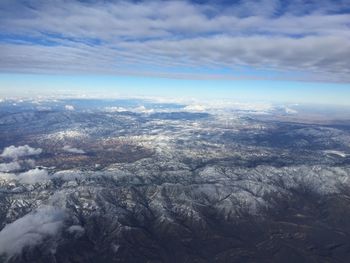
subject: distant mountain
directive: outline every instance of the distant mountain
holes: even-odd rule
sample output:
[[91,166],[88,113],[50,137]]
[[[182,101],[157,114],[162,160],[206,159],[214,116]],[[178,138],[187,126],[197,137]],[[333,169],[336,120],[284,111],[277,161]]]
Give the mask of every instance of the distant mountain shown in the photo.
[[60,100],[43,102],[38,110],[35,103],[27,102],[22,105],[3,106],[0,116],[0,241],[0,262],[85,262],[328,262],[350,262],[350,125],[345,121],[313,122],[293,119],[277,106],[263,115],[237,109],[211,109],[199,112],[186,111],[184,105],[117,101]]

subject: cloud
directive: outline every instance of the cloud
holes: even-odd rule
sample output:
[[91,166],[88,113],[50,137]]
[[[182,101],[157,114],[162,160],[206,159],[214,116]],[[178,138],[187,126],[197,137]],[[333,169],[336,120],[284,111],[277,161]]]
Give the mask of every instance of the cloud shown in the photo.
[[142,105],[140,106],[139,106],[135,108],[134,107],[131,111],[137,112],[140,113],[144,113],[148,114],[149,113],[153,113],[154,111],[154,109],[148,109],[144,106]]
[[20,182],[18,183],[27,184],[33,184],[46,182],[50,180],[50,178],[47,171],[42,169],[36,168],[35,168],[22,173],[17,174],[8,172],[4,173],[5,172],[0,172],[0,179],[3,180],[8,181],[12,181],[14,180]]
[[85,231],[85,230],[82,226],[78,225],[73,225],[71,226],[67,229],[68,233],[69,233],[75,236],[75,237],[79,237],[83,235]]
[[1,163],[0,166],[0,172],[11,172],[16,171],[21,169],[21,168],[20,164],[16,161],[12,162],[6,163]]
[[34,247],[42,242],[46,237],[55,237],[64,224],[65,214],[63,210],[55,207],[47,206],[38,209],[7,225],[0,231],[0,255],[5,254],[10,257],[21,253],[24,248],[29,247]]
[[86,152],[82,150],[77,148],[72,147],[68,145],[66,145],[61,149],[66,152],[79,154],[83,154]]
[[38,148],[33,148],[27,145],[17,147],[12,145],[13,146],[6,147],[3,151],[1,155],[1,157],[6,158],[10,158],[15,160],[21,157],[31,156],[35,155],[39,155],[42,151],[42,149]]
[[286,114],[296,114],[299,112],[296,110],[288,107],[284,107],[286,108],[284,109]]
[[0,179],[2,180],[9,181],[16,180],[17,178],[15,174],[11,173],[4,173],[0,172]]
[[119,107],[113,106],[111,107],[106,107],[103,109],[107,112],[124,112],[129,111],[125,108],[123,107]]
[[[265,78],[259,74],[244,71],[246,67],[256,70],[268,70],[275,73],[270,78],[281,78],[316,81],[350,82],[350,31],[348,25],[350,15],[346,11],[348,2],[324,0],[316,1],[281,1],[277,0],[245,1],[234,1],[230,4],[213,4],[209,1],[203,4],[186,1],[92,1],[86,4],[79,1],[57,1],[49,2],[37,1],[32,8],[20,1],[4,1],[0,6],[0,29],[8,36],[1,41],[0,70],[4,72],[60,73],[82,72],[89,73],[142,75],[181,78]],[[224,68],[229,70],[228,74],[216,73]],[[202,68],[212,69],[203,73]]]
[[202,105],[189,105],[185,107],[184,106],[184,110],[189,111],[201,111],[199,112],[204,111],[207,109]]
[[50,180],[50,178],[47,171],[42,169],[35,168],[23,173],[21,173],[15,178],[18,180],[22,183],[27,184],[32,184],[41,183]]
[[70,111],[74,111],[75,110],[74,106],[70,105],[65,105],[65,109]]

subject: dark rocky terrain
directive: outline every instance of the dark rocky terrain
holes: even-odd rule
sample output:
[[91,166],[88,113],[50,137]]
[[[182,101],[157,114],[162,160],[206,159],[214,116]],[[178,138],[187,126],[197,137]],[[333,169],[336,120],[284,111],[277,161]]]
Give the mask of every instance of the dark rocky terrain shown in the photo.
[[346,120],[321,121],[317,122],[298,120],[298,116],[291,116],[278,107],[262,111],[224,109],[195,112],[187,110],[185,105],[133,100],[105,101],[83,100],[36,101],[19,102],[7,101],[0,103],[0,245],[1,262],[174,262],[350,262],[350,123]]

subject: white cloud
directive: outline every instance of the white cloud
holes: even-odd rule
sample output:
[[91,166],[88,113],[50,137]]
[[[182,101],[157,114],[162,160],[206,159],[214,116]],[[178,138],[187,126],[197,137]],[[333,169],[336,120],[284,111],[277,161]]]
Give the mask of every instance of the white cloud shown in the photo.
[[9,181],[16,180],[17,178],[15,174],[11,173],[4,173],[0,172],[0,179],[2,180]]
[[79,154],[83,154],[86,152],[82,150],[77,148],[72,147],[68,145],[66,145],[61,149],[66,152]]
[[287,114],[296,114],[299,112],[297,110],[287,107],[286,106],[285,111]]
[[70,111],[74,111],[75,109],[73,105],[65,105],[65,109]]
[[16,178],[18,180],[22,183],[27,184],[34,184],[44,182],[50,180],[50,178],[47,171],[42,169],[35,168],[26,172],[18,174]]
[[107,112],[125,112],[128,110],[123,107],[117,107],[113,106],[115,107],[106,107],[103,109]]
[[38,155],[42,152],[42,149],[38,148],[33,148],[27,145],[23,145],[25,146],[21,146],[15,147],[17,146],[12,146],[6,147],[3,151],[1,155],[1,157],[6,158],[19,159],[17,158],[29,156]]
[[194,105],[189,105],[185,107],[184,106],[184,110],[189,111],[193,111],[197,112],[195,111],[199,112],[197,111],[202,112],[206,110],[206,109],[203,105],[199,105],[198,104]]
[[0,166],[0,172],[11,172],[16,171],[21,169],[21,168],[20,164],[16,161],[12,162],[6,163],[1,163]]
[[154,109],[148,109],[144,106],[143,105],[138,107],[137,107],[131,110],[132,111],[140,113],[147,113],[147,114],[155,112],[154,111]]
[[[338,12],[347,6],[347,1],[309,1],[307,5],[297,1],[292,1],[287,5],[277,0],[239,1],[230,5],[210,4],[196,4],[186,1],[146,1],[141,4],[137,2],[119,1],[108,2],[94,1],[88,4],[77,1],[62,2],[58,0],[51,3],[40,1],[35,5],[35,10],[20,2],[0,4],[0,30],[8,34],[14,33],[42,39],[55,45],[42,45],[18,39],[12,43],[1,43],[0,69],[4,71],[39,72],[94,72],[112,74],[137,74],[141,75],[189,78],[247,78],[262,77],[253,73],[248,75],[236,74],[238,68],[249,66],[256,69],[274,70],[277,74],[271,78],[293,78],[309,80],[349,82],[350,63],[350,32],[348,26],[349,14]],[[219,69],[224,67],[233,69],[230,74],[200,73],[190,74],[177,69],[190,66],[193,72],[204,66]],[[294,71],[297,77],[284,73]]]
[[17,254],[20,254],[25,247],[34,247],[42,242],[46,237],[55,237],[63,225],[65,216],[64,210],[49,206],[40,208],[33,212],[28,214],[21,218],[5,226],[0,233],[0,255],[5,254],[10,257]]

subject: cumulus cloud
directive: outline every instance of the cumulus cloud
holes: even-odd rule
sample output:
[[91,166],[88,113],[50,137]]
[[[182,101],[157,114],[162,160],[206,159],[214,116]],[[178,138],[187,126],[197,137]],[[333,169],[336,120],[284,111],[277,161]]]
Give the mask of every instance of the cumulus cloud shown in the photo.
[[86,152],[82,150],[77,148],[72,147],[68,145],[66,145],[61,149],[66,152],[79,154],[83,154]]
[[17,147],[12,145],[13,146],[6,147],[3,151],[1,155],[1,157],[6,158],[17,159],[21,157],[31,156],[35,155],[39,155],[42,151],[42,149],[38,148],[33,148],[27,145]]
[[74,111],[75,109],[73,105],[65,105],[65,109],[70,111]]
[[10,181],[14,180],[19,182],[23,184],[33,184],[45,182],[49,180],[50,180],[50,178],[47,171],[42,169],[37,168],[21,173],[18,174],[6,172],[0,172],[0,179],[3,180]]
[[42,242],[46,237],[55,237],[64,224],[65,214],[63,210],[55,207],[48,206],[40,208],[33,212],[28,214],[21,218],[5,226],[0,233],[0,255],[4,254],[10,257],[17,254],[20,254],[24,248],[30,247],[34,247]]
[[50,178],[47,171],[43,169],[35,168],[23,173],[18,174],[16,178],[18,180],[22,183],[27,184],[34,184],[44,182],[49,180]]
[[129,110],[131,111],[139,113],[144,113],[148,114],[149,113],[153,113],[154,111],[154,109],[150,108],[146,108],[146,107],[142,105],[131,109]]
[[201,111],[199,112],[205,111],[206,108],[202,105],[189,105],[185,107],[184,106],[184,110],[189,111]]
[[[112,74],[137,74],[153,76],[192,78],[262,78],[260,74],[243,74],[239,69],[249,67],[259,70],[271,70],[277,74],[271,78],[288,78],[310,80],[346,82],[350,81],[350,31],[348,27],[349,14],[345,12],[349,1],[342,0],[334,2],[330,0],[310,1],[306,5],[301,1],[263,0],[234,1],[226,5],[212,4],[209,0],[202,4],[186,1],[93,1],[86,3],[79,1],[58,1],[51,2],[37,1],[34,9],[20,1],[4,1],[0,3],[0,29],[9,35],[13,34],[32,37],[10,39],[0,45],[1,70],[12,72],[94,72]],[[229,74],[216,74],[216,70],[203,73],[198,69],[203,67],[219,69],[226,68],[232,69]],[[181,68],[191,68],[194,74],[179,70]],[[285,72],[295,72],[295,76]]]
[[0,166],[0,172],[11,172],[20,170],[21,168],[20,164],[16,161],[12,162],[6,163],[1,163]]

